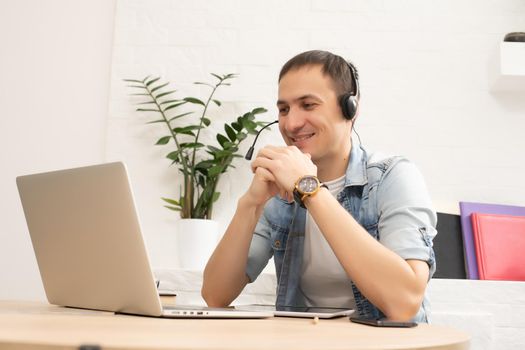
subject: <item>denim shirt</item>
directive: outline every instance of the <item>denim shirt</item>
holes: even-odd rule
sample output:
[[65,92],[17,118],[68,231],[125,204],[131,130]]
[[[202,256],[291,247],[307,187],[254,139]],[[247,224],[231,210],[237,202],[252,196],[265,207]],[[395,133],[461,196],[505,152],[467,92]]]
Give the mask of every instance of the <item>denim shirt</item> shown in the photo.
[[[383,157],[375,154],[369,155],[363,147],[352,147],[346,172],[344,188],[337,197],[338,201],[367,232],[382,244],[405,259],[415,259],[428,262],[431,278],[436,268],[435,256],[432,247],[432,240],[436,233],[435,227],[437,219],[421,174],[413,164],[403,157]],[[306,210],[295,203],[289,203],[277,196],[268,201],[255,229],[249,252],[246,272],[251,282],[255,280],[273,255],[277,277],[277,306],[305,306],[305,299],[300,287],[301,277],[301,268],[305,235]],[[386,316],[363,295],[351,280],[356,307],[356,312],[360,317],[381,318]],[[426,294],[422,304],[413,320],[419,322],[429,322],[429,304]]]

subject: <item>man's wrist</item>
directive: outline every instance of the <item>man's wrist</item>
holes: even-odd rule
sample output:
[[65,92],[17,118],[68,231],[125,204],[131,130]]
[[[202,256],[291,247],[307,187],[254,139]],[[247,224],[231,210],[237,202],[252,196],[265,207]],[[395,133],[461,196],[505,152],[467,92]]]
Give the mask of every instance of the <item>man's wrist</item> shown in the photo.
[[263,204],[259,203],[255,200],[247,193],[246,193],[240,197],[238,201],[237,206],[238,209],[251,210],[255,211],[256,213],[260,211],[264,208],[264,202]]
[[303,201],[305,207],[307,208],[317,202],[322,202],[323,200],[321,191],[322,192],[324,192],[326,190],[328,193],[328,188],[325,184],[321,184],[321,186],[315,195],[311,196],[307,196]]

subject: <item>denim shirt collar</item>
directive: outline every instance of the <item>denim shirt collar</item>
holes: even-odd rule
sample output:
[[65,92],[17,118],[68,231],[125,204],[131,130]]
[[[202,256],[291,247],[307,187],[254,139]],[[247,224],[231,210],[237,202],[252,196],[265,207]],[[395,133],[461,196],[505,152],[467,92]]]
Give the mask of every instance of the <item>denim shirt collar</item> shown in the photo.
[[369,182],[368,181],[366,167],[366,151],[362,148],[361,144],[355,145],[352,141],[352,147],[350,153],[350,159],[346,170],[345,181],[344,187],[355,186],[362,186]]

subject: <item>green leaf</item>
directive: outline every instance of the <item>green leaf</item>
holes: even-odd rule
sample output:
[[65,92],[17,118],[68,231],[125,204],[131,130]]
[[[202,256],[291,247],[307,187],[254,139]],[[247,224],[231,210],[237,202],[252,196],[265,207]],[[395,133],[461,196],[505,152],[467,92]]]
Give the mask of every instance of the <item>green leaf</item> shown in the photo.
[[245,128],[250,131],[251,130],[255,130],[257,126],[258,125],[254,122],[250,120],[244,120],[243,123],[244,128]]
[[200,162],[195,165],[195,168],[200,169],[207,169],[213,166],[214,164],[214,162],[210,160],[205,160]]
[[170,122],[174,120],[185,116],[194,113],[192,112],[185,112],[187,113],[183,113],[175,116],[169,119],[168,122]]
[[142,81],[143,85],[151,76],[152,75],[149,75],[145,77]]
[[141,86],[136,85],[127,85],[127,87],[134,88],[148,89],[144,86],[142,85],[139,85]]
[[165,83],[153,88],[151,91],[151,93],[152,93],[169,85],[169,82],[167,82]]
[[163,110],[165,112],[169,110],[177,107],[186,103],[187,102],[177,102],[179,103],[175,103],[168,106]]
[[189,125],[191,126],[182,127],[178,127],[173,129],[174,132],[178,133],[188,131],[202,129],[200,128],[203,128],[198,125]]
[[243,115],[243,119],[246,120],[253,121],[255,119],[254,115],[250,112],[248,112]]
[[137,111],[144,112],[160,112],[160,110],[156,109],[151,109],[140,108],[136,109]]
[[180,134],[187,135],[195,137],[196,136],[194,132],[190,131],[182,131],[177,134]]
[[232,151],[228,150],[222,150],[216,153],[215,154],[216,157],[219,158],[225,158],[231,155],[232,155]]
[[190,142],[186,143],[181,143],[180,146],[182,148],[201,148],[205,146],[204,144],[197,142]]
[[188,97],[184,98],[184,101],[195,104],[199,104],[200,105],[205,106],[205,103],[199,99],[192,97]]
[[160,105],[171,103],[175,102],[179,102],[182,100],[178,99],[172,99],[174,100],[169,100],[161,102],[160,101]]
[[143,81],[131,79],[123,79],[123,81],[132,83],[136,83],[143,84]]
[[215,192],[213,195],[212,199],[212,203],[216,202],[219,198],[221,193],[219,192]]
[[199,175],[198,178],[198,182],[200,186],[204,188],[206,185],[206,180],[205,176]]
[[137,103],[137,105],[142,105],[151,104],[155,104],[155,101],[151,101],[147,102]]
[[206,127],[210,125],[211,124],[211,120],[205,117],[203,117],[202,120],[203,123]]
[[171,152],[165,157],[172,160],[176,162],[179,161],[179,158],[181,151],[178,150]]
[[259,114],[267,112],[267,109],[263,108],[264,107],[261,107],[253,109],[251,113],[255,114]]
[[222,172],[223,168],[224,167],[220,165],[216,165],[212,167],[208,170],[208,175],[209,177],[213,177],[218,175]]
[[180,202],[173,199],[162,197],[161,198],[161,199],[168,203],[173,205],[180,206]]
[[214,73],[210,73],[211,75],[215,77],[221,81],[225,79],[219,75]]
[[219,143],[224,149],[224,146],[228,140],[224,135],[218,133],[216,137],[218,142],[219,142]]
[[235,130],[239,132],[239,130],[240,132],[243,128],[241,124],[237,122],[233,122],[232,124],[231,122],[231,125]]
[[218,106],[220,107],[222,103],[218,100],[214,99],[212,101]]
[[[158,99],[165,96],[176,92],[176,90],[172,90],[170,91],[164,92],[159,94],[154,97],[157,99]],[[152,91],[153,93],[153,90]]]
[[156,77],[158,78],[155,78],[146,83],[146,86],[149,86],[154,83],[160,79],[160,77]]
[[209,87],[214,88],[214,86],[208,83],[202,82],[194,82],[194,84],[199,85],[205,85]]
[[216,147],[210,145],[206,147],[213,153],[217,152],[221,152],[222,150]]
[[164,145],[168,143],[170,141],[171,137],[172,136],[164,136],[159,139],[155,145]]
[[234,142],[236,141],[236,132],[227,124],[225,124],[224,127],[227,134],[231,141]]
[[180,211],[178,212],[182,211],[182,206],[180,207],[176,207],[165,205],[164,207],[171,210],[176,211]]
[[146,123],[146,124],[150,124],[157,123],[165,122],[165,121],[164,119],[160,119],[160,120],[151,121]]
[[246,133],[241,132],[237,134],[237,139],[238,141],[242,141],[242,140],[246,139],[247,135]]
[[194,136],[196,135],[191,131],[200,129],[200,127],[196,125],[190,125],[192,126],[182,127],[178,127],[173,129],[174,132],[178,134],[184,134]]

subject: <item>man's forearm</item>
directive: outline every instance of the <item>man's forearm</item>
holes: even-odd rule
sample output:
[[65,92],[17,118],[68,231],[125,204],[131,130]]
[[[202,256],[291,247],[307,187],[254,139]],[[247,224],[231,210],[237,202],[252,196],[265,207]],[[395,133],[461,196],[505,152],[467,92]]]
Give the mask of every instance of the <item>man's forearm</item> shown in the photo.
[[417,311],[422,300],[428,276],[428,267],[425,275],[425,269],[416,269],[409,263],[371,237],[345,209],[341,207],[332,195],[327,190],[323,190],[313,197],[306,200],[306,204],[311,214],[348,275],[366,297],[390,318],[403,319],[411,318]]
[[243,195],[238,203],[236,211],[225,233],[208,262],[204,271],[203,287],[201,292],[203,297],[209,306],[213,306],[220,307],[229,305],[241,292],[245,286],[249,281],[245,271],[247,262],[249,248],[254,230],[263,208],[253,205]]

